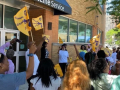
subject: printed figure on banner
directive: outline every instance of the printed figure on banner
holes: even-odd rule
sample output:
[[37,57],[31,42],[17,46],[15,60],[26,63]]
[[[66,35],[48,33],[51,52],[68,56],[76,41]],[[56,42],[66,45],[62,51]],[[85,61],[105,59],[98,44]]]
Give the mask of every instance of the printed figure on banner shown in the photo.
[[93,49],[94,53],[99,46],[100,42],[100,35],[102,34],[99,34],[95,36],[90,40],[90,42],[92,46],[92,51]]
[[28,36],[29,36],[28,30],[29,32],[31,30],[31,26],[29,17],[27,8],[25,5],[25,7],[18,11],[16,15],[14,15],[14,21],[19,31],[20,31],[24,34]]
[[50,36],[48,35],[42,35],[42,37],[46,37],[47,39],[44,41],[48,43],[50,38]]
[[59,36],[59,44],[63,44],[63,42],[61,38]]
[[43,20],[42,16],[40,16],[36,18],[32,18],[32,23],[36,31],[37,30],[43,29]]

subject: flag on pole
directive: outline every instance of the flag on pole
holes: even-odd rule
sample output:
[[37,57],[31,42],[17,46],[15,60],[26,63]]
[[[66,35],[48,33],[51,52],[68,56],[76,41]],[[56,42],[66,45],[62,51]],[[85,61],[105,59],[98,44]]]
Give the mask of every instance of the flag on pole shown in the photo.
[[59,36],[59,44],[63,44],[63,42],[61,38]]
[[120,29],[120,24],[118,24],[117,27],[118,28]]
[[42,16],[40,16],[36,18],[32,18],[32,23],[36,31],[42,29],[43,29],[43,20]]
[[48,35],[42,35],[42,37],[46,37],[47,39],[44,41],[48,43],[50,38],[50,36]]
[[14,15],[14,21],[19,31],[20,31],[24,34],[28,36],[29,36],[28,30],[29,32],[31,30],[31,26],[29,17],[27,8],[25,5],[25,7],[18,11],[16,15]]
[[98,47],[100,43],[100,35],[102,34],[99,34],[95,36],[90,40],[90,42],[92,46],[92,50],[95,52]]

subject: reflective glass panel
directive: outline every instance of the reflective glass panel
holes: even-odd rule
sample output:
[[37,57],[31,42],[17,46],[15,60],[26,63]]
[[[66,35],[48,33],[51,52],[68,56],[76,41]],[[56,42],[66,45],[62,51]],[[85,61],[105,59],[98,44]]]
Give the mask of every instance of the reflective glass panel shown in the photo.
[[78,42],[84,43],[85,41],[85,36],[86,24],[82,23],[79,23],[79,27],[78,36]]
[[14,15],[16,15],[16,13],[17,13],[19,9],[14,8],[7,6],[5,6],[5,16],[4,23],[5,29],[12,29],[17,30],[17,28],[14,22],[14,17],[13,19]]
[[86,41],[88,44],[92,36],[92,26],[88,25],[87,24],[86,35]]
[[68,42],[77,42],[77,22],[73,20],[70,20],[70,24],[69,35],[69,39],[70,41]]
[[68,26],[68,19],[60,16],[59,19],[59,29],[58,38],[61,37],[61,39],[64,41],[62,42],[67,42],[67,38]]

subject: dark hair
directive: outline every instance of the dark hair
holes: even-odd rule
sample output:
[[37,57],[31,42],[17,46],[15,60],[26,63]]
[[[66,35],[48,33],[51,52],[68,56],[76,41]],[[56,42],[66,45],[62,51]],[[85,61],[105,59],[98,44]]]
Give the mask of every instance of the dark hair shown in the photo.
[[62,46],[67,46],[67,44],[63,44]]
[[81,45],[81,51],[83,46],[84,46],[84,50],[86,50],[86,46],[85,45]]
[[8,59],[12,59],[14,55],[14,50],[12,49],[8,49],[6,55]]
[[46,47],[47,42],[44,41],[42,45],[42,47]]
[[41,79],[42,83],[43,86],[48,87],[50,86],[50,83],[52,85],[50,78],[50,76],[53,76],[55,80],[57,77],[57,75],[54,69],[54,65],[52,61],[53,60],[48,59],[50,58],[46,58],[42,60],[41,61],[38,68],[37,73],[39,73],[35,76],[40,78],[38,79],[36,83],[40,80],[39,79]]
[[89,64],[95,59],[95,55],[97,54],[90,52],[89,52],[85,54],[85,62],[88,67],[88,63]]
[[88,69],[90,76],[91,79],[95,80],[99,78],[100,79],[101,79],[100,76],[101,73],[103,73],[103,70],[107,67],[107,63],[105,59],[102,58],[92,61],[92,63],[88,65]]
[[0,54],[0,63],[3,63],[4,59],[4,56],[1,52]]
[[99,50],[97,54],[98,58],[105,58],[106,56],[105,52],[103,50]]

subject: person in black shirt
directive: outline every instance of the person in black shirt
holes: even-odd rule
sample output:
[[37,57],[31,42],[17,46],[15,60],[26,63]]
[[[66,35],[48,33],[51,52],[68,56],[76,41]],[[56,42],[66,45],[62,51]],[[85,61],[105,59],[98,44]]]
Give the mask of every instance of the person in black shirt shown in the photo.
[[46,48],[48,43],[47,42],[43,42],[41,50],[41,60],[42,60],[49,57],[49,52]]

